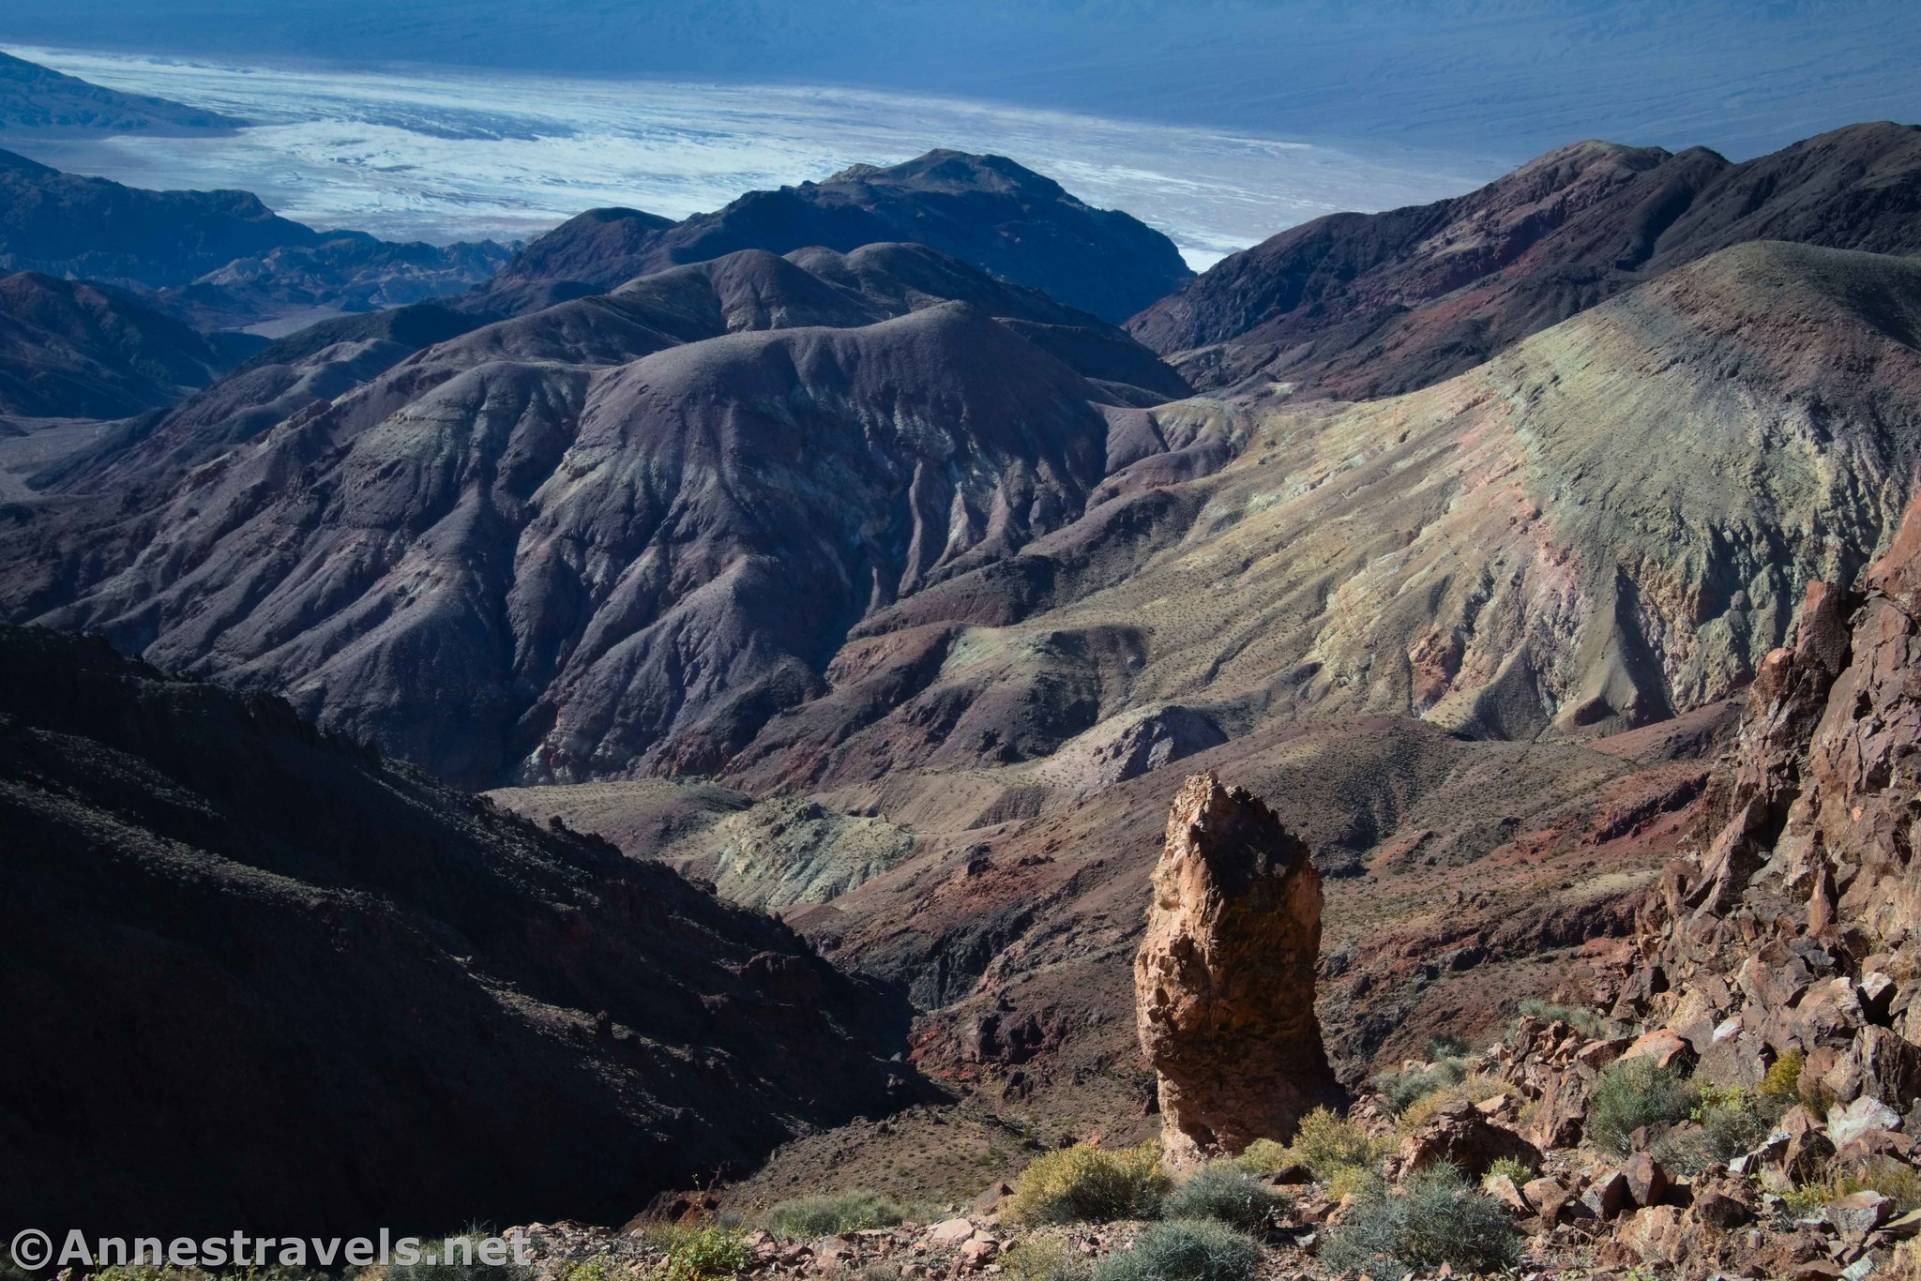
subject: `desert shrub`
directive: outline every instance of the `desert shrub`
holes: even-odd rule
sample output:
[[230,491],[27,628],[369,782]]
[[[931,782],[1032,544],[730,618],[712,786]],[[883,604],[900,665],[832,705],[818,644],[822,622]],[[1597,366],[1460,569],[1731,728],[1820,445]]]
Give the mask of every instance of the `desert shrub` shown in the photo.
[[1590,1096],[1585,1126],[1586,1135],[1596,1146],[1621,1156],[1632,1152],[1632,1132],[1640,1128],[1671,1124],[1687,1117],[1695,1104],[1697,1093],[1677,1067],[1659,1065],[1650,1057],[1641,1057],[1614,1061],[1599,1074]]
[[575,1262],[558,1270],[555,1274],[559,1281],[635,1281],[637,1275],[633,1269],[612,1256],[600,1255]]
[[1921,1207],[1921,1174],[1912,1167],[1888,1158],[1876,1158],[1852,1167],[1831,1163],[1821,1177],[1796,1185],[1783,1199],[1790,1211],[1798,1215],[1817,1211],[1830,1202],[1859,1191],[1875,1191],[1895,1201],[1897,1215]]
[[1040,1156],[1019,1175],[1007,1209],[1008,1218],[1020,1223],[1100,1222],[1154,1217],[1171,1181],[1161,1166],[1158,1146],[1149,1144],[1132,1149],[1108,1150],[1080,1144]]
[[1106,1255],[1095,1268],[1094,1281],[1252,1281],[1263,1260],[1263,1249],[1255,1239],[1214,1220],[1175,1220],[1155,1224],[1144,1231],[1131,1250]]
[[1487,1177],[1504,1176],[1518,1187],[1526,1183],[1534,1177],[1534,1171],[1520,1158],[1510,1156],[1498,1158],[1491,1162],[1486,1173]]
[[1236,1157],[1232,1158],[1233,1164],[1253,1175],[1271,1175],[1279,1173],[1299,1163],[1290,1147],[1271,1139],[1261,1138],[1251,1143]]
[[1398,1115],[1423,1098],[1463,1081],[1467,1075],[1465,1061],[1458,1059],[1447,1059],[1439,1062],[1389,1073],[1377,1077],[1374,1083],[1391,1110]]
[[1455,1100],[1464,1100],[1475,1104],[1511,1092],[1511,1087],[1497,1078],[1483,1073],[1474,1073],[1453,1084],[1440,1087],[1410,1103],[1399,1115],[1400,1128],[1404,1131],[1413,1129],[1421,1125],[1443,1106]]
[[1326,1196],[1335,1201],[1340,1201],[1351,1195],[1364,1195],[1385,1188],[1385,1183],[1379,1171],[1372,1166],[1356,1164],[1341,1166],[1333,1170],[1326,1181]]
[[1597,1037],[1605,1031],[1606,1020],[1598,1011],[1588,1008],[1530,998],[1520,1002],[1517,1008],[1520,1015],[1548,1022],[1561,1021],[1588,1037]]
[[1163,1217],[1175,1220],[1209,1219],[1221,1222],[1245,1231],[1255,1231],[1265,1226],[1274,1213],[1287,1207],[1289,1200],[1231,1162],[1214,1162],[1176,1186],[1163,1200],[1161,1210]]
[[1784,1111],[1798,1097],[1804,1057],[1800,1050],[1785,1053],[1770,1066],[1754,1092],[1764,1098],[1778,1101]]
[[1093,1263],[1070,1241],[1058,1236],[1032,1235],[1015,1244],[1000,1260],[1004,1274],[1016,1281],[1092,1281]]
[[1329,1269],[1345,1274],[1366,1272],[1374,1276],[1397,1276],[1448,1265],[1455,1271],[1494,1272],[1512,1265],[1518,1259],[1520,1240],[1500,1205],[1468,1184],[1458,1170],[1444,1162],[1411,1176],[1398,1196],[1381,1187],[1365,1194],[1343,1222],[1331,1230],[1319,1258]]
[[1709,1162],[1726,1162],[1753,1150],[1764,1140],[1782,1109],[1773,1109],[1755,1093],[1740,1088],[1722,1089],[1707,1087],[1699,1090],[1691,1118],[1702,1126],[1702,1143]]
[[1426,1055],[1429,1060],[1436,1061],[1465,1057],[1471,1048],[1465,1038],[1452,1033],[1440,1033],[1429,1037],[1426,1043]]
[[[483,1262],[478,1251],[479,1243],[496,1235],[483,1228],[475,1227],[446,1242],[423,1243],[423,1258],[415,1264],[390,1264],[385,1269],[385,1281],[531,1281],[534,1274],[531,1267],[522,1264]],[[457,1243],[464,1240],[468,1245],[464,1248]]]
[[763,1226],[775,1235],[789,1237],[819,1237],[850,1231],[895,1226],[906,1216],[903,1208],[890,1199],[872,1192],[850,1191],[783,1200],[770,1207],[763,1217]]
[[658,1225],[647,1230],[643,1238],[667,1255],[661,1274],[662,1281],[708,1281],[740,1275],[751,1268],[755,1260],[754,1252],[744,1233],[722,1224],[706,1222],[695,1224]]
[[1372,1165],[1377,1155],[1375,1144],[1358,1125],[1325,1107],[1316,1107],[1304,1117],[1288,1150],[1291,1163],[1304,1167],[1318,1180],[1325,1180],[1342,1167]]

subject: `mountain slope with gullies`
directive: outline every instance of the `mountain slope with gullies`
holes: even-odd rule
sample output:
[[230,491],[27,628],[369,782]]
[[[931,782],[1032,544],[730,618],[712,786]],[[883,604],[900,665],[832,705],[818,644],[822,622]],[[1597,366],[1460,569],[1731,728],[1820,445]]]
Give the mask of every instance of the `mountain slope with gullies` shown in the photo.
[[350,390],[303,395],[279,374],[261,388],[278,406],[236,437],[233,413],[182,412],[67,475],[36,509],[21,511],[6,579],[10,608],[70,628],[94,628],[163,665],[286,694],[303,711],[455,779],[576,778],[715,767],[777,711],[820,690],[820,671],[861,616],[1074,520],[1116,453],[1157,448],[1130,430],[1145,412],[1126,405],[1186,389],[1167,369],[1113,328],[916,246],[875,246],[851,254],[797,254],[816,270],[754,250],[640,279],[618,290],[473,330],[419,351]]
[[[787,917],[840,962],[909,984],[922,1009],[915,1061],[996,1108],[1123,1140],[1145,1133],[1125,979],[1165,801],[1183,775],[1208,768],[1263,795],[1306,840],[1329,879],[1321,1016],[1337,1064],[1350,1080],[1433,1031],[1489,1029],[1519,999],[1553,990],[1583,940],[1631,928],[1633,895],[1651,882],[1703,803],[1708,761],[1733,695],[1784,636],[1809,580],[1851,581],[1892,536],[1921,464],[1921,263],[1879,255],[1762,241],[1722,251],[1524,341],[1490,363],[1423,392],[1362,405],[1182,402],[1145,411],[1167,438],[1208,422],[1214,439],[1240,442],[1230,462],[1195,475],[1164,451],[1112,472],[1084,516],[1008,558],[949,579],[864,618],[827,671],[828,692],[776,716],[720,777],[748,795],[802,792],[833,813],[884,820],[912,836],[911,850]],[[624,814],[607,791],[595,793],[603,821],[644,833],[664,802],[638,796]],[[509,800],[534,815],[575,814],[561,788]],[[729,838],[717,823],[672,845],[676,859]]]
[[627,860],[601,840],[528,823],[304,723],[282,702],[164,676],[89,639],[0,626],[0,827],[0,921],[6,932],[0,1007],[11,1031],[0,1073],[0,1191],[14,1215],[89,1231],[362,1235],[398,1222],[423,1233],[562,1215],[620,1223],[656,1193],[750,1168],[776,1143],[808,1129],[890,1111],[915,1089],[896,1063],[907,1012],[894,993],[837,972],[776,920],[721,903],[659,864]]
[[592,209],[531,243],[509,263],[483,297],[553,299],[568,292],[598,292],[630,278],[751,248],[782,254],[816,245],[843,252],[877,242],[921,243],[1006,280],[1042,290],[1061,302],[1117,324],[1192,277],[1171,240],[1125,213],[1089,207],[1052,181],[1003,157],[937,150],[894,166],[856,165],[821,182],[748,193],[720,210],[674,222],[631,209]]
[[1255,398],[1227,406],[1185,401],[1147,411],[1167,439],[1221,414],[1211,438],[1241,441],[1231,463],[1196,478],[1158,473],[1179,454],[1155,454],[1103,485],[1086,516],[1033,542],[1018,555],[938,584],[863,620],[829,672],[829,694],[778,716],[727,770],[748,787],[865,783],[906,767],[965,768],[1035,759],[1108,718],[1162,705],[1204,710],[1230,736],[1265,721],[1380,714],[1418,717],[1458,734],[1511,739],[1629,729],[1729,695],[1786,633],[1805,581],[1854,575],[1891,532],[1921,462],[1921,262],[1761,241],[1721,252],[1535,336],[1468,374],[1406,397],[1349,405]]
[[0,413],[28,417],[120,417],[168,405],[190,390],[205,387],[239,362],[234,343],[217,343],[119,291],[23,272],[0,277]]
[[1338,214],[1300,225],[1229,258],[1128,321],[1130,332],[1177,364],[1196,385],[1213,388],[1286,382],[1299,395],[1353,400],[1395,394],[1430,385],[1475,366],[1514,342],[1678,266],[1743,241],[1773,239],[1892,254],[1921,252],[1921,127],[1876,122],[1836,130],[1738,165],[1700,147],[1677,153],[1591,141],[1557,149],[1467,196],[1370,215]]

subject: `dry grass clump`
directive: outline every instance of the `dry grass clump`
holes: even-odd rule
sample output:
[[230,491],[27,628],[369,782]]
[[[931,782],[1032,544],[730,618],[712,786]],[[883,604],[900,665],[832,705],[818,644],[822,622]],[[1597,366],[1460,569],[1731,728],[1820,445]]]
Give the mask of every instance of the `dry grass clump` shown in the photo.
[[843,1232],[893,1226],[902,1222],[906,1211],[891,1199],[872,1192],[850,1191],[784,1200],[770,1207],[763,1217],[763,1227],[779,1237],[813,1237],[833,1235]]
[[1453,1084],[1442,1086],[1408,1104],[1399,1116],[1400,1128],[1405,1131],[1417,1128],[1446,1104],[1459,1100],[1477,1104],[1496,1097],[1514,1092],[1513,1087],[1490,1074],[1473,1073]]
[[1846,1166],[1831,1162],[1820,1177],[1798,1185],[1782,1198],[1788,1208],[1797,1215],[1815,1212],[1834,1200],[1861,1191],[1874,1191],[1895,1201],[1897,1215],[1921,1207],[1921,1171],[1889,1158],[1876,1158],[1858,1165]]
[[1072,1242],[1060,1236],[1042,1233],[1028,1235],[1013,1246],[999,1260],[1003,1273],[1014,1281],[1092,1281],[1093,1263]]

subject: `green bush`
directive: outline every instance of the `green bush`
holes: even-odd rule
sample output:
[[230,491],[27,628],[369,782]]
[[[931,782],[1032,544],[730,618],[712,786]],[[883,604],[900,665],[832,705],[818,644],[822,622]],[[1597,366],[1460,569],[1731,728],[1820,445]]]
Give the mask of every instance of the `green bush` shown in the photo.
[[1755,1093],[1763,1098],[1777,1101],[1782,1111],[1791,1106],[1798,1096],[1804,1059],[1803,1053],[1797,1050],[1783,1055],[1770,1066]]
[[1534,1178],[1534,1172],[1527,1164],[1517,1157],[1508,1156],[1495,1159],[1490,1165],[1487,1171],[1487,1177],[1506,1176],[1517,1188]]
[[1632,1134],[1637,1129],[1671,1124],[1687,1117],[1697,1101],[1697,1093],[1676,1066],[1660,1066],[1650,1057],[1618,1060],[1602,1070],[1590,1095],[1584,1133],[1594,1145],[1620,1156],[1632,1152]]
[[1429,1037],[1426,1044],[1426,1054],[1428,1059],[1438,1061],[1453,1058],[1460,1058],[1468,1055],[1470,1048],[1469,1043],[1461,1036],[1451,1033],[1440,1033]]
[[1298,1164],[1291,1148],[1274,1140],[1263,1138],[1250,1143],[1237,1157],[1232,1158],[1233,1164],[1249,1173],[1259,1176],[1271,1176]]
[[755,1254],[745,1235],[738,1230],[716,1223],[662,1225],[648,1229],[644,1235],[648,1242],[663,1251],[666,1256],[661,1281],[711,1281],[740,1275],[754,1266]]
[[1246,1231],[1257,1231],[1266,1226],[1273,1214],[1286,1208],[1289,1200],[1229,1161],[1211,1163],[1175,1187],[1163,1200],[1161,1211],[1164,1217],[1175,1220],[1215,1220]]
[[1303,1118],[1288,1151],[1289,1163],[1302,1165],[1318,1180],[1325,1181],[1342,1168],[1354,1166],[1372,1166],[1377,1156],[1375,1144],[1358,1125],[1323,1107],[1316,1107]]
[[1457,1272],[1491,1273],[1511,1266],[1519,1258],[1520,1240],[1500,1204],[1470,1186],[1455,1167],[1443,1163],[1409,1177],[1400,1196],[1379,1188],[1363,1194],[1346,1219],[1330,1231],[1319,1258],[1329,1268],[1344,1275],[1365,1272],[1377,1277],[1426,1271],[1447,1263]]
[[1346,1165],[1335,1168],[1326,1179],[1326,1194],[1331,1201],[1340,1202],[1350,1195],[1362,1195],[1384,1188],[1385,1182],[1378,1169],[1372,1166],[1356,1165]]
[[770,1207],[763,1217],[763,1227],[779,1237],[815,1237],[833,1235],[843,1232],[898,1225],[906,1215],[902,1207],[888,1198],[872,1192],[851,1191],[784,1200]]
[[1103,1256],[1094,1273],[1094,1281],[1253,1281],[1265,1255],[1257,1240],[1213,1220],[1174,1220],[1153,1225],[1144,1231],[1131,1250]]
[[1134,1149],[1109,1150],[1080,1144],[1043,1155],[1023,1170],[1008,1201],[1007,1218],[1026,1224],[1111,1221],[1154,1217],[1172,1182],[1161,1166],[1158,1146],[1150,1143]]
[[1773,1106],[1773,1100],[1739,1088],[1725,1090],[1703,1089],[1697,1093],[1697,1102],[1690,1115],[1702,1128],[1702,1145],[1708,1162],[1726,1162],[1752,1151],[1762,1143],[1785,1108]]
[[1094,1264],[1070,1241],[1058,1236],[1037,1234],[1028,1236],[1013,1246],[1000,1260],[1004,1274],[1016,1281],[1091,1281]]
[[1398,1115],[1419,1100],[1463,1081],[1467,1077],[1466,1062],[1460,1059],[1447,1059],[1440,1062],[1385,1074],[1376,1078],[1375,1085],[1392,1111]]

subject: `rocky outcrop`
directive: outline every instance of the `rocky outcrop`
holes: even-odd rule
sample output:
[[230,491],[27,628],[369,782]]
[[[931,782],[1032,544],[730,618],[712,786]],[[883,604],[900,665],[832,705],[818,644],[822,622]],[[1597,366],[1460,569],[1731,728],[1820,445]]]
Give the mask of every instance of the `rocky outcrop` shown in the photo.
[[1172,802],[1163,852],[1155,870],[1146,933],[1134,962],[1138,1029],[1142,1049],[1158,1076],[1166,1158],[1177,1164],[1240,1151],[1256,1138],[1289,1139],[1307,1110],[1342,1097],[1326,1057],[1314,1008],[1314,974],[1321,938],[1321,883],[1305,845],[1286,830],[1270,809],[1244,789],[1228,790],[1211,774],[1191,776]]
[[1804,1056],[1803,1080],[1839,1105],[1869,1098],[1903,1111],[1921,1094],[1921,907],[1914,881],[1917,755],[1921,741],[1921,503],[1915,504],[1858,592],[1816,583],[1809,588],[1794,646],[1772,652],[1761,666],[1738,738],[1711,785],[1705,845],[1699,859],[1670,867],[1642,920],[1641,947],[1604,988],[1622,1012],[1691,1042],[1706,1079],[1751,1085],[1769,1064],[1790,1053]]

